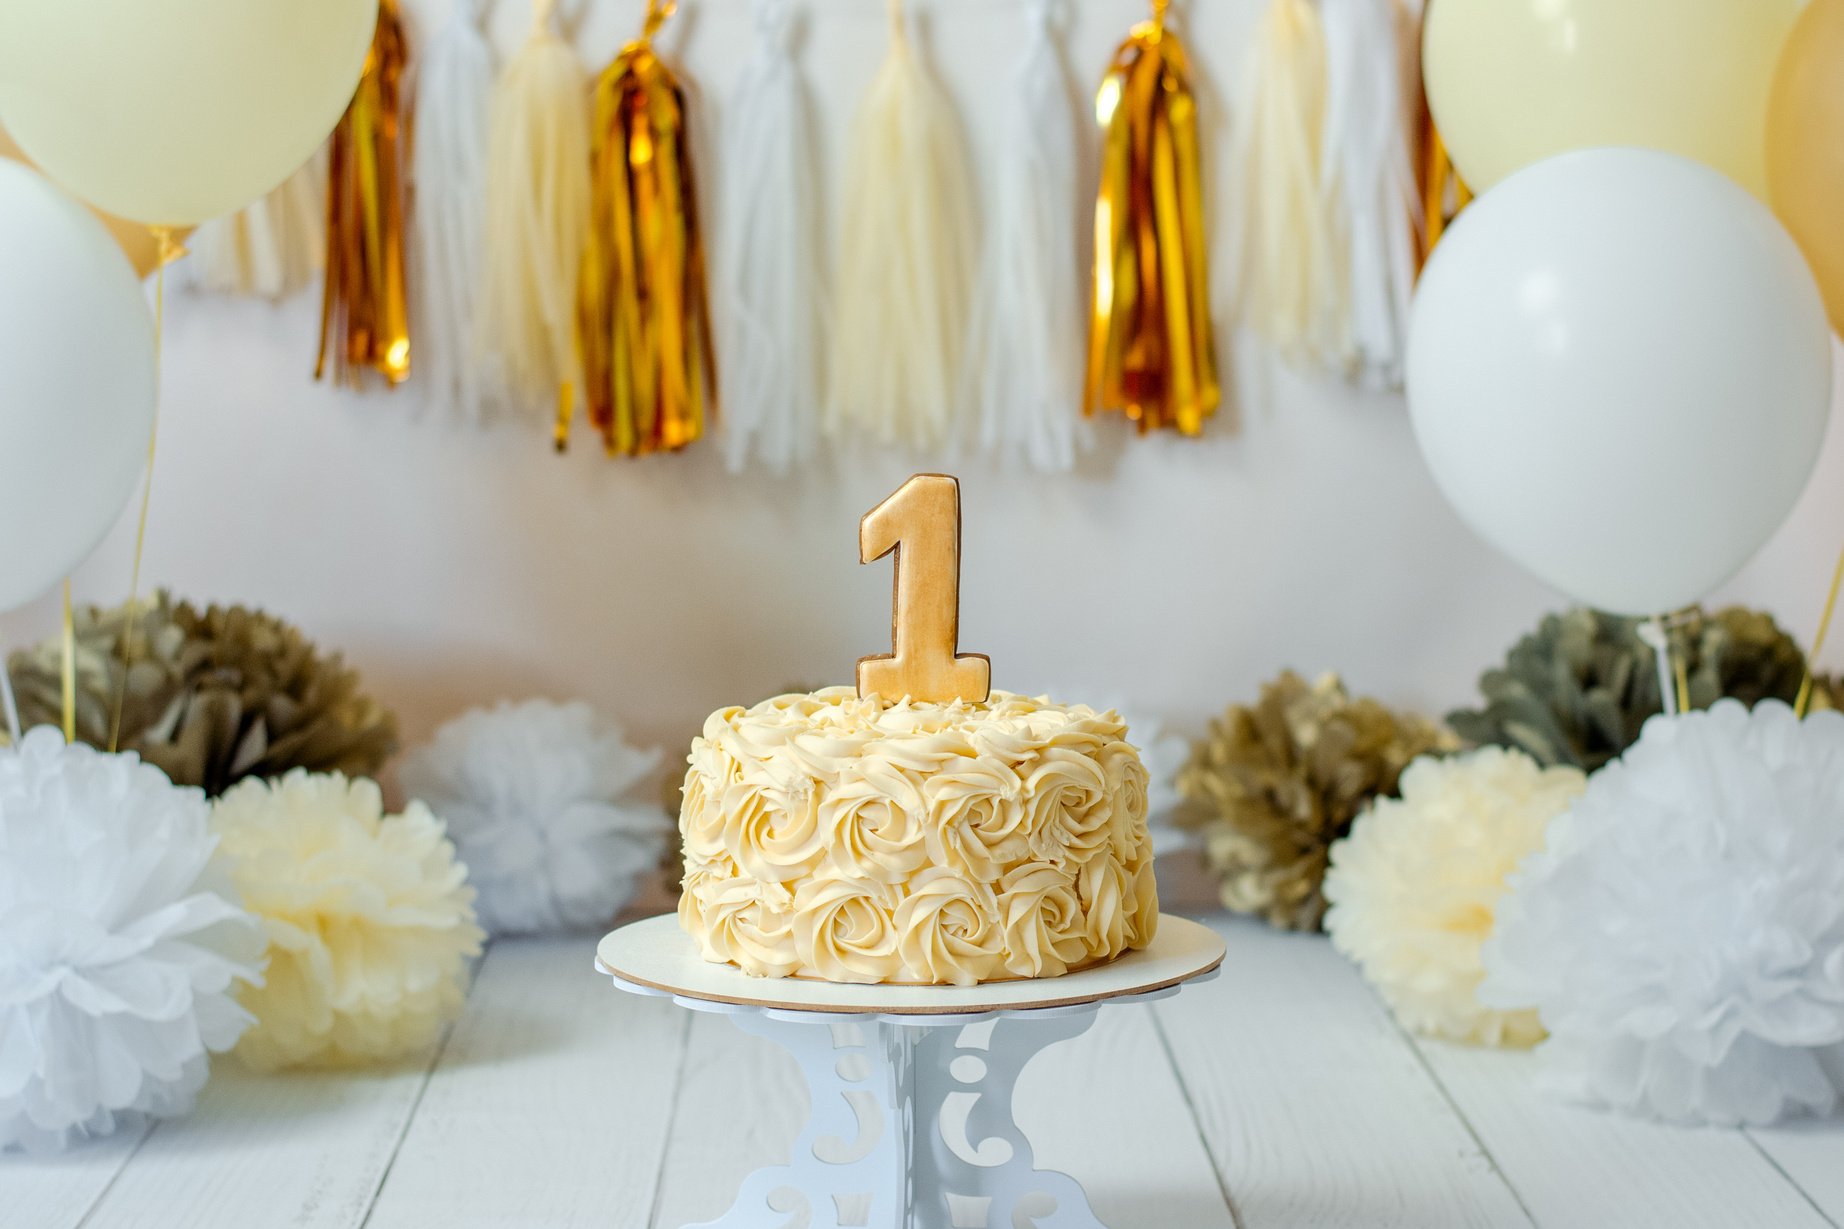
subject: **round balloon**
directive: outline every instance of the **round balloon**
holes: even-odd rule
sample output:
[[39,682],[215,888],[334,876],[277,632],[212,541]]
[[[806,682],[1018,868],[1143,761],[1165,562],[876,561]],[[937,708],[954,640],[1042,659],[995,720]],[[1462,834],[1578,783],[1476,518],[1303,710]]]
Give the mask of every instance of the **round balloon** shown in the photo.
[[[139,277],[145,278],[160,266],[161,246],[155,233],[147,225],[130,221],[96,210],[92,207],[120,247]],[[31,164],[4,129],[0,126],[0,158]],[[191,232],[191,227],[176,228],[172,237],[176,243],[182,243]]]
[[1608,149],[1568,153],[1523,170],[1471,205],[1436,249],[1419,285],[1411,319],[1406,378],[1415,435],[1439,488],[1468,524],[1507,557],[1584,604],[1621,614],[1656,614],[1696,602],[1738,569],[1784,521],[1811,473],[1827,422],[1831,349],[1820,297],[1796,246],[1769,211],[1726,177],[1684,158],[1648,150]]
[[15,162],[0,161],[0,526],[0,611],[19,606],[50,588],[94,549],[121,513],[144,466],[157,396],[153,321],[139,282],[106,228],[88,210],[33,171]]
[[1475,190],[1486,189],[1522,166],[1569,149],[1631,144],[1678,153],[1711,165],[1765,200],[1763,135],[1769,87],[1780,50],[1802,0],[1436,0],[1429,4],[1424,33],[1423,68],[1430,108],[1459,175]]
[[1767,163],[1770,198],[1777,213],[1799,243],[1820,284],[1834,328],[1844,334],[1844,160],[1844,60],[1844,0],[1814,0],[1801,15],[1785,45],[1770,98],[1767,128]]
[[0,7],[0,113],[18,144],[48,175],[78,196],[109,213],[152,225],[194,225],[249,203],[279,184],[309,157],[331,130],[352,97],[370,45],[379,0],[83,0],[9,0]]

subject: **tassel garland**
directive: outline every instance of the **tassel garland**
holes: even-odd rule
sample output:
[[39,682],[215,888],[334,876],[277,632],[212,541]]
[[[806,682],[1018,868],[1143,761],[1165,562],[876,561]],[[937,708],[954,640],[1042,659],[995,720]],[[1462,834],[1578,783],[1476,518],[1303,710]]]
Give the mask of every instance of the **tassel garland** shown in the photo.
[[1272,0],[1258,32],[1239,114],[1236,162],[1244,198],[1237,209],[1239,316],[1290,362],[1306,365],[1337,365],[1342,353],[1348,308],[1331,202],[1321,180],[1326,103],[1326,46],[1315,0]]
[[590,225],[590,174],[589,79],[574,50],[556,28],[554,0],[535,0],[533,26],[525,44],[507,65],[493,95],[486,192],[483,289],[471,347],[483,393],[496,405],[524,414],[581,394],[583,384],[575,334],[577,287],[585,235]]
[[[651,40],[676,8],[676,0],[649,0],[642,37],[624,47],[596,84],[594,95],[591,220],[579,283],[578,331],[588,411],[610,455],[636,456],[685,446],[699,438],[716,409],[715,375],[707,301],[705,259],[698,215],[684,93],[675,76],[656,55]],[[566,446],[573,405],[567,389],[560,403],[556,440],[559,450]]]
[[261,199],[239,211],[201,226],[188,245],[193,286],[206,291],[279,300],[308,287],[324,268],[326,255],[326,179],[324,155],[317,154],[290,178]]
[[481,396],[471,356],[473,309],[479,293],[482,200],[486,187],[487,106],[492,77],[491,55],[479,25],[481,0],[454,0],[448,22],[423,51],[417,67],[411,116],[416,129],[410,166],[417,240],[413,271],[415,344],[418,365],[428,384],[430,403],[452,403],[453,412],[466,422],[480,420]]
[[376,35],[353,101],[331,136],[327,216],[328,254],[316,379],[324,377],[330,355],[339,382],[361,387],[366,369],[377,371],[391,386],[401,383],[409,374],[410,360],[405,279],[404,216],[400,162],[402,81],[408,50],[396,0],[381,0]]
[[741,471],[752,452],[762,465],[778,475],[807,460],[814,451],[820,393],[820,277],[816,233],[818,222],[807,92],[792,54],[792,21],[788,0],[756,0],[757,51],[731,104],[734,127],[725,147],[727,192],[718,247],[721,290],[719,298],[723,366],[724,450],[731,471]]
[[1098,93],[1095,106],[1103,133],[1102,175],[1094,218],[1095,243],[1085,408],[1087,413],[1118,409],[1138,424],[1141,433],[1168,427],[1196,436],[1221,401],[1209,308],[1196,104],[1183,43],[1165,24],[1166,0],[1154,0],[1152,19],[1134,27],[1119,48]]
[[970,275],[972,219],[965,188],[972,177],[952,101],[923,65],[909,38],[901,0],[890,0],[891,48],[856,118],[846,187],[836,332],[824,430],[837,440],[856,432],[881,443],[928,448],[947,441],[963,384],[960,374]]
[[1041,472],[1069,471],[1079,441],[1087,443],[1087,425],[1081,416],[1083,361],[1076,201],[1078,194],[1078,135],[1070,104],[1072,93],[1052,37],[1051,0],[1026,0],[1027,43],[1004,116],[994,215],[970,334],[982,449],[1015,458]]
[[1344,371],[1369,385],[1393,389],[1401,386],[1409,309],[1417,267],[1417,187],[1409,142],[1407,100],[1401,77],[1402,51],[1394,0],[1321,0],[1327,56],[1328,84],[1323,175],[1337,229],[1348,292],[1342,341],[1337,356]]

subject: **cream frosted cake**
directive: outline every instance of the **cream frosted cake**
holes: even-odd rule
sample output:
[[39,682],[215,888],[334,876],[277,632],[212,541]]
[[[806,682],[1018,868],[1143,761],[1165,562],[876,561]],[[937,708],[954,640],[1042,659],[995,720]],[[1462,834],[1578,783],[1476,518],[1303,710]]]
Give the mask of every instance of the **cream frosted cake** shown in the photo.
[[685,874],[678,916],[706,958],[763,977],[805,976],[834,982],[966,985],[1004,979],[1051,977],[1107,961],[1152,941],[1158,910],[1146,813],[1147,772],[1117,715],[994,691],[986,701],[896,702],[838,687],[715,712],[692,746],[681,811]]

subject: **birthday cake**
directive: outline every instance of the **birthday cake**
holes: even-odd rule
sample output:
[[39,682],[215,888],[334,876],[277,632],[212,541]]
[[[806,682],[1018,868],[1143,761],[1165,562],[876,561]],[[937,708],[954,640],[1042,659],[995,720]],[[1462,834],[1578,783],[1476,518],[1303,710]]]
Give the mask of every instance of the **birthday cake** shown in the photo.
[[838,687],[716,711],[692,745],[681,810],[685,873],[678,917],[706,958],[760,977],[809,977],[831,982],[969,985],[986,981],[1051,977],[1099,964],[1151,942],[1159,918],[1147,815],[1147,773],[1117,714],[994,691],[984,701],[896,702]]

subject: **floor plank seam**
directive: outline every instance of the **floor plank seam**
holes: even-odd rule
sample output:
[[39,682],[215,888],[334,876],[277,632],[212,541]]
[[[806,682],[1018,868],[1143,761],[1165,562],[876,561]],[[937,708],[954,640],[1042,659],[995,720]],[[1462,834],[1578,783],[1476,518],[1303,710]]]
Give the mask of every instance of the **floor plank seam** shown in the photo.
[[691,1045],[691,1027],[695,1017],[693,1012],[683,1011],[680,1023],[680,1046],[667,1113],[646,1224],[654,1229],[659,1229],[659,1219],[664,1199],[666,1173],[673,1136],[678,1119],[678,1112],[688,1064]]
[[1764,1146],[1751,1130],[1743,1127],[1739,1133],[1745,1138],[1759,1155],[1795,1190],[1824,1222],[1835,1229],[1839,1229],[1838,1222],[1830,1216],[1798,1180],[1794,1178]]
[[1410,1034],[1379,999],[1379,1003],[1397,1034],[1401,1037],[1416,1061],[1489,1166],[1534,1229],[1539,1224],[1522,1192],[1499,1163],[1489,1147],[1428,1059],[1419,1040]]
[[364,1214],[354,1229],[369,1229],[382,1192],[395,1165],[433,1079],[466,1011],[480,980],[480,974],[492,954],[493,946],[489,943],[474,966],[460,1015],[444,1030],[425,1067],[421,1079],[399,1126],[389,1154],[372,1189]]
[[83,1229],[90,1224],[110,1192],[160,1124],[156,1119],[147,1124],[140,1137],[133,1146],[75,1223],[74,1229]]
[[1225,1160],[1217,1155],[1204,1128],[1199,1111],[1164,1026],[1159,1009],[1156,1005],[1149,1004],[1144,1008],[1151,1014],[1153,1029],[1178,1087],[1181,1098],[1189,1113],[1195,1131],[1208,1159],[1222,1199],[1236,1229],[1248,1229],[1228,1183],[1228,1172]]

